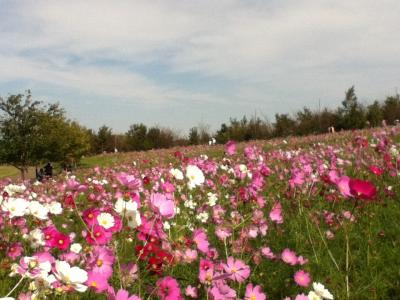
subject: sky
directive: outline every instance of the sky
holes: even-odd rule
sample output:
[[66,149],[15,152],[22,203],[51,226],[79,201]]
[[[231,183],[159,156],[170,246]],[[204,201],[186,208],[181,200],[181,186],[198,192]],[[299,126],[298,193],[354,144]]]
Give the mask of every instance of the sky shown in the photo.
[[273,121],[275,113],[293,113],[305,106],[311,108],[339,106],[344,97],[344,91],[354,84],[359,101],[366,103],[395,94],[400,84],[400,0],[340,0],[332,1],[310,0],[216,0],[144,1],[128,0],[104,1],[100,0],[30,1],[0,0],[0,96],[4,97],[31,89],[34,99],[49,102],[58,102],[66,109],[68,117],[90,128],[96,129],[105,124],[118,133],[124,133],[131,124],[142,122],[149,126],[165,126],[186,135],[189,128],[202,124],[215,130],[230,118],[255,115]]

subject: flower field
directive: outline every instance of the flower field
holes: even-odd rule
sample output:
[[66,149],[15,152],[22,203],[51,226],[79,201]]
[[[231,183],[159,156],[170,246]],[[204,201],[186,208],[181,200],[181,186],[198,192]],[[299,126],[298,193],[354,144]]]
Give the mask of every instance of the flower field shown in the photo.
[[252,300],[275,299],[310,300],[333,299],[400,299],[400,154],[400,128],[387,128],[238,144],[230,142],[223,146],[204,146],[189,148],[132,153],[110,166],[86,168],[42,183],[12,182],[5,180],[1,181],[0,238],[0,297],[11,297],[15,299],[142,299],[241,299]]

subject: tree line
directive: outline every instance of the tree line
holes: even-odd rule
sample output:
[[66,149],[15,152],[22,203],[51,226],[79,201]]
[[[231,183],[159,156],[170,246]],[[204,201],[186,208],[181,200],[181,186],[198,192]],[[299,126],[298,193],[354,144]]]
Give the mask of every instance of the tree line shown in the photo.
[[386,97],[382,102],[377,100],[368,106],[359,102],[356,95],[354,85],[345,92],[345,96],[340,106],[335,109],[312,110],[306,107],[294,114],[275,114],[274,122],[255,116],[249,118],[245,116],[241,119],[231,118],[228,123],[223,123],[215,133],[211,132],[208,125],[203,124],[190,128],[188,136],[182,136],[168,128],[157,126],[149,127],[141,123],[132,124],[124,134],[116,134],[110,127],[103,125],[96,132],[66,118],[64,109],[58,104],[45,104],[39,101],[33,101],[30,90],[23,94],[11,95],[6,98],[0,98],[0,163],[13,165],[21,171],[21,175],[25,176],[28,166],[34,166],[47,161],[70,163],[77,162],[84,155],[121,151],[142,151],[177,146],[207,144],[212,137],[219,143],[224,143],[229,140],[242,141],[247,141],[255,139],[266,139],[296,135],[305,135],[323,133],[327,132],[329,127],[334,127],[336,131],[379,126],[384,122],[389,125],[394,125],[400,118],[400,94]]

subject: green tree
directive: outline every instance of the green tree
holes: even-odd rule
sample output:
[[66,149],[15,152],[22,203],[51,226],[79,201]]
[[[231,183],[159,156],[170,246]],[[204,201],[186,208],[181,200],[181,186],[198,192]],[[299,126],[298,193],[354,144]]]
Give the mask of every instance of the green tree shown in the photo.
[[98,151],[99,149],[101,153],[105,151],[110,152],[114,150],[114,143],[113,138],[112,129],[105,125],[103,125],[98,129],[97,138],[97,145]]
[[399,120],[400,118],[400,97],[398,93],[396,96],[390,96],[385,99],[383,106],[383,112],[384,118],[387,122],[389,124],[394,124],[396,119]]
[[278,137],[283,137],[288,136],[294,134],[296,126],[296,121],[291,118],[288,114],[276,114],[275,116],[274,135]]
[[380,125],[383,119],[383,115],[382,108],[379,102],[378,101],[374,101],[374,103],[368,106],[367,109],[367,115],[366,117],[371,127],[381,126]]
[[135,124],[131,125],[129,129],[126,133],[126,140],[128,147],[129,150],[133,150],[137,151],[141,150],[145,150],[146,145],[145,145],[147,133],[147,126],[141,123],[139,124]]
[[89,141],[86,129],[73,122],[66,120],[63,109],[57,104],[46,105],[39,101],[33,101],[29,90],[26,95],[21,94],[15,95],[11,95],[6,99],[0,98],[0,109],[1,113],[0,122],[0,162],[12,165],[21,171],[21,176],[24,180],[29,166],[34,166],[47,160],[57,162],[64,161],[70,159],[78,159],[89,150]]
[[200,138],[197,127],[192,127],[189,132],[189,144],[192,145],[198,145],[199,143]]
[[345,98],[342,103],[343,107],[339,109],[338,113],[341,117],[341,127],[344,129],[360,129],[365,127],[366,121],[366,117],[365,112],[362,106],[358,102],[354,86],[351,86],[345,93]]

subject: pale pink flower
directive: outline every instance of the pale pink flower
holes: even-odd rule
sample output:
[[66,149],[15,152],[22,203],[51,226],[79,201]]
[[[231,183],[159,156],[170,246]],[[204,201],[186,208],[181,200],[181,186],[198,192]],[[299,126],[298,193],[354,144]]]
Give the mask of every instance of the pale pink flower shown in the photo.
[[284,249],[281,255],[281,259],[286,263],[290,265],[296,265],[298,261],[297,257],[295,252],[287,248],[285,249]]
[[270,219],[278,224],[282,224],[283,222],[282,211],[282,207],[280,202],[276,202],[273,207],[269,215]]

